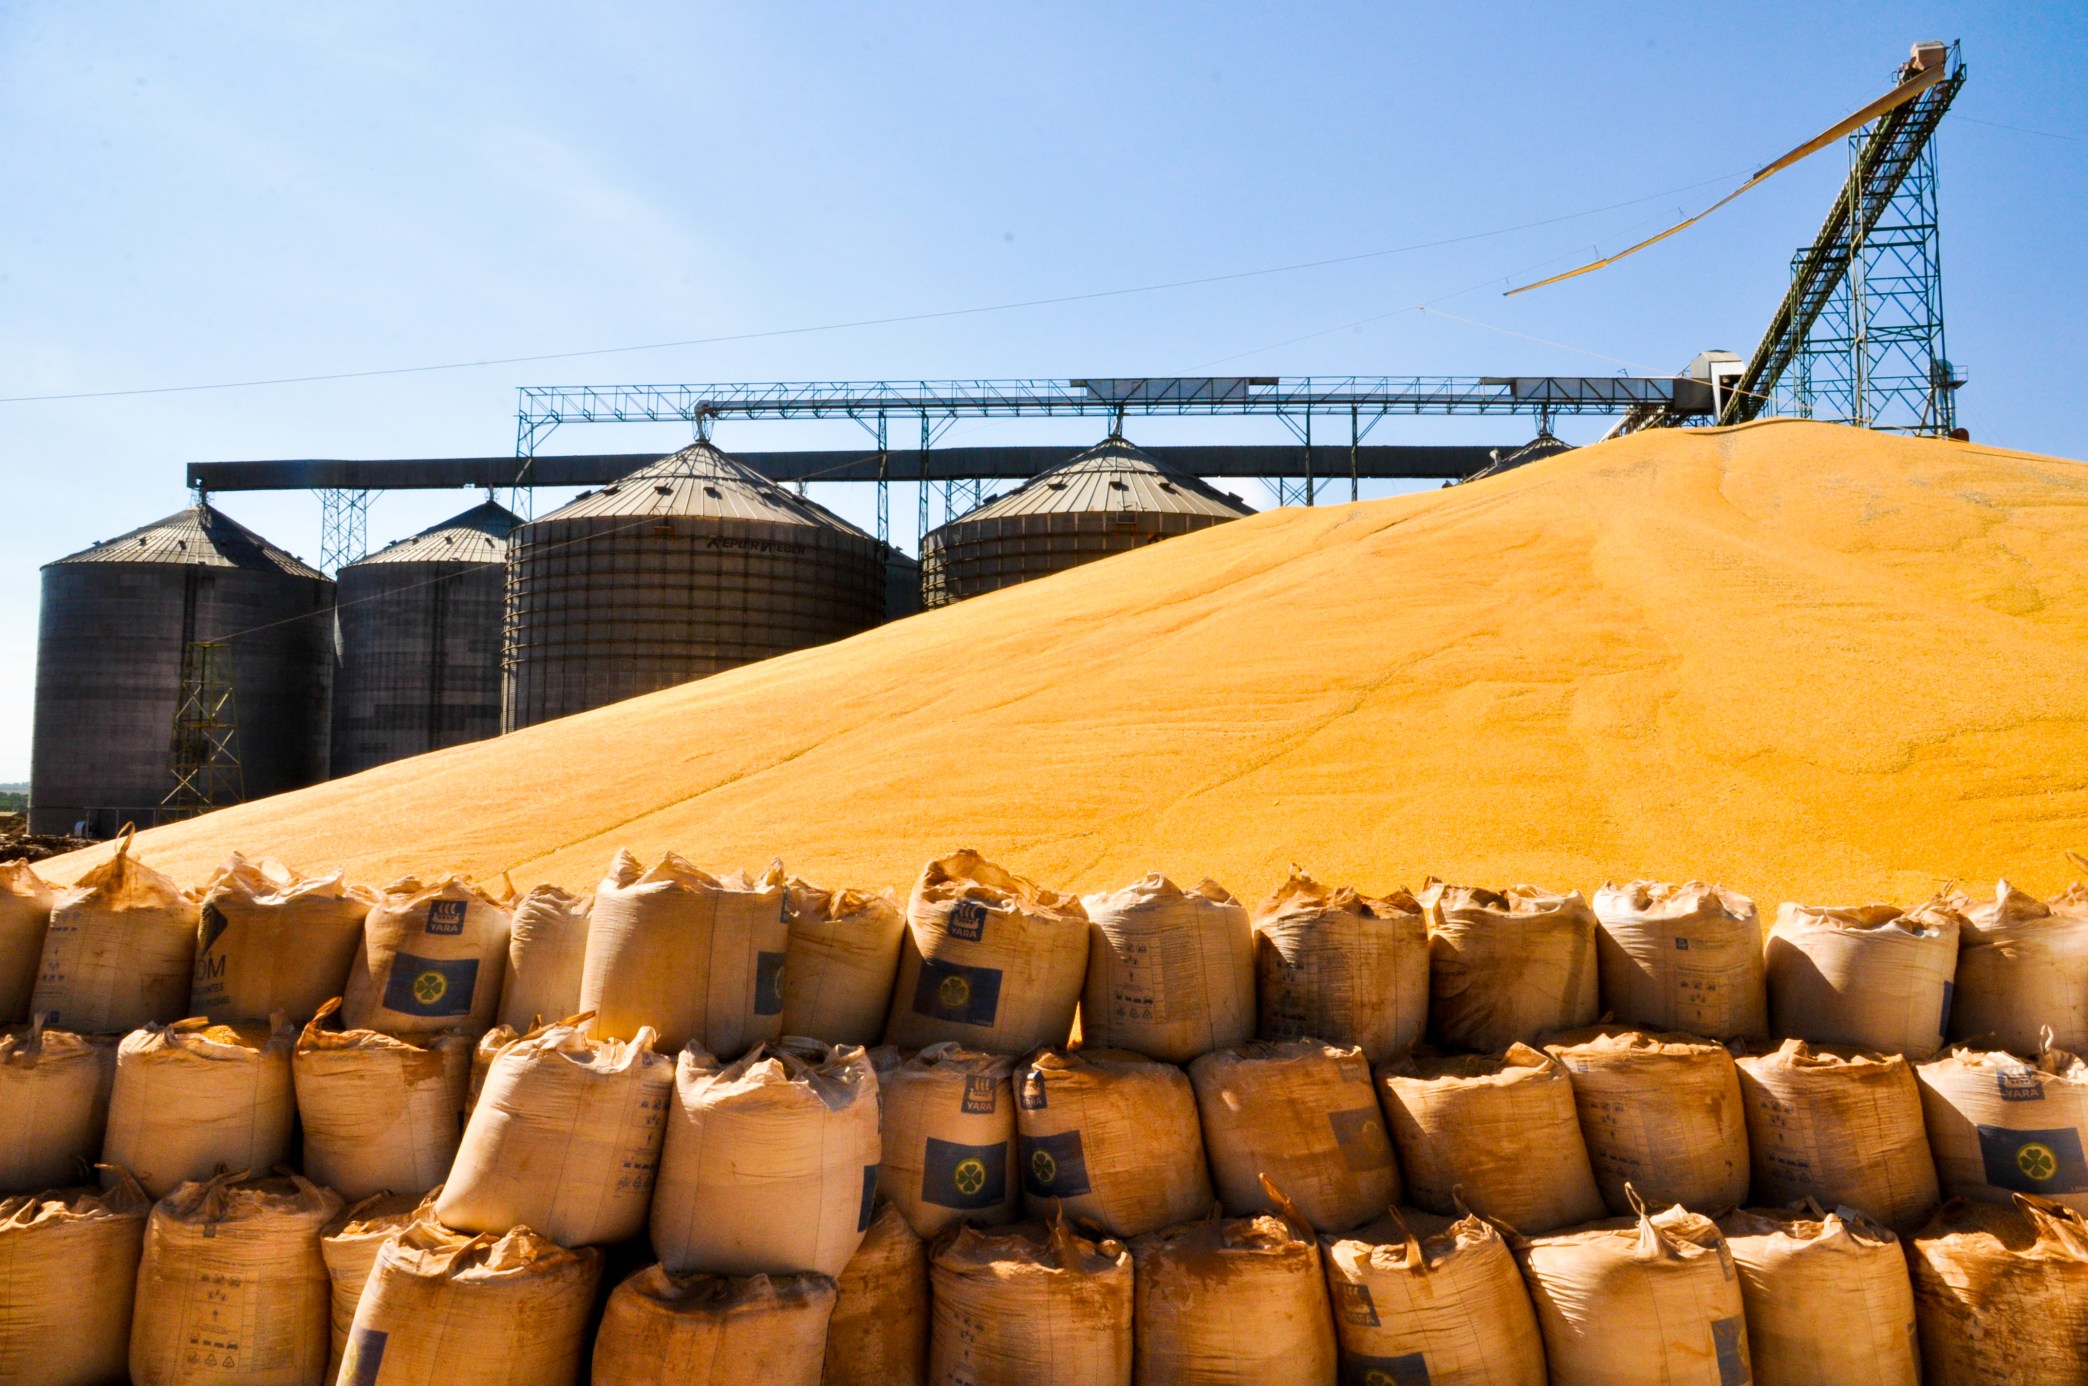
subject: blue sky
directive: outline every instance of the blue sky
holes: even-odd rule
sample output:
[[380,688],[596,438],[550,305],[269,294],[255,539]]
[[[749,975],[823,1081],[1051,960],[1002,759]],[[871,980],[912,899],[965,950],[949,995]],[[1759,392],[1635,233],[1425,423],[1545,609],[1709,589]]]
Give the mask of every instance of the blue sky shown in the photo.
[[[1045,307],[698,347],[317,384],[0,405],[0,460],[14,517],[0,551],[0,782],[27,775],[39,564],[183,505],[181,463],[204,458],[490,454],[511,450],[517,384],[919,376],[1587,372],[1675,369],[1703,347],[1749,350],[1845,168],[1837,151],[1778,178],[1691,232],[1612,270],[1510,301],[1501,288],[1644,236],[1881,90],[1913,39],[1960,38],[1973,76],[1943,134],[1943,252],[1952,355],[1969,375],[1960,414],[1982,441],[2077,456],[2088,453],[2075,379],[2088,205],[2088,11],[2077,5],[1639,5],[1292,5],[68,5],[10,0],[0,10],[0,397],[108,391],[453,362],[779,329],[1121,288],[1467,238],[1310,270]],[[317,502],[290,496],[226,496],[225,509],[297,552],[317,556]],[[853,425],[740,424],[718,434],[727,447],[855,446]],[[371,540],[394,538],[473,503],[469,492],[379,498]],[[1523,441],[1519,420],[1388,422],[1372,441]],[[546,451],[633,451],[687,440],[677,428],[596,427],[560,431]],[[1137,441],[1284,439],[1272,422],[1133,421]],[[1093,422],[963,424],[946,441],[1093,441]],[[867,494],[823,497],[866,519]]]

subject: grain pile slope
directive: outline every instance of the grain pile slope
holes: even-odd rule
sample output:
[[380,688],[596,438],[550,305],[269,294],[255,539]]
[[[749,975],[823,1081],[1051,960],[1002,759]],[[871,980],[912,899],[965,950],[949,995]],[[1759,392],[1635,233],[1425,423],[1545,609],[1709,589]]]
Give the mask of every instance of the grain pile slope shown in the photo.
[[[714,865],[786,857],[814,879],[897,884],[955,843],[988,845],[1010,868],[1063,889],[1108,888],[1156,868],[1260,890],[1293,859],[1376,888],[1425,878],[1594,884],[1606,878],[1718,879],[1763,898],[1920,898],[1940,879],[2009,879],[2038,892],[2059,884],[2060,848],[2088,840],[2088,567],[2088,466],[1992,449],[1784,420],[1729,430],[1656,430],[1546,460],[1472,485],[1368,504],[1271,512],[667,691],[141,835],[136,850],[160,868],[199,881],[231,846],[373,880],[432,865],[585,888],[621,845],[647,857],[699,842]],[[55,863],[49,879],[69,881],[107,848]]]

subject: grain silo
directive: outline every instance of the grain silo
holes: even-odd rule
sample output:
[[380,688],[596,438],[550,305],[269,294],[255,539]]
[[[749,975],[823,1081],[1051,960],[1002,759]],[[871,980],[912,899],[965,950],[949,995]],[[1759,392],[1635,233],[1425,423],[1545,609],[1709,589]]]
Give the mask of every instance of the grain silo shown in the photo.
[[504,727],[511,731],[862,631],[879,624],[886,606],[886,575],[879,542],[827,510],[700,441],[516,530],[509,541]]
[[334,585],[326,576],[204,503],[43,567],[32,761],[32,831],[68,832],[83,821],[92,835],[111,836],[127,821],[146,827],[159,819],[172,787],[173,726],[183,693],[184,652],[198,643],[217,642],[212,666],[231,687],[236,726],[233,745],[246,799],[306,786],[327,777]]
[[922,559],[923,605],[931,608],[1043,576],[1170,537],[1246,516],[1253,512],[1235,496],[1167,466],[1114,433],[1097,446],[1037,475],[1018,488],[932,531],[924,540]]
[[338,575],[339,661],[333,696],[332,773],[336,778],[404,757],[497,735],[500,730],[505,563],[508,535],[521,521],[506,508],[490,500],[341,569]]

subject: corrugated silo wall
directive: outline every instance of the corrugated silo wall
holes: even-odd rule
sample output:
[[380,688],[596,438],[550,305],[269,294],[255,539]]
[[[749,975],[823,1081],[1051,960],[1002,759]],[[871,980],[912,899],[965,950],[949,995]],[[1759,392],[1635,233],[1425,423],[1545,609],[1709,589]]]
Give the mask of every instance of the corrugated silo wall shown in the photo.
[[504,569],[500,563],[403,562],[352,564],[339,573],[340,661],[333,698],[332,774],[337,778],[405,757],[497,735],[500,731],[504,586]]
[[283,574],[194,565],[87,562],[50,565],[43,572],[32,762],[32,831],[67,832],[84,820],[95,835],[113,835],[126,821],[149,826],[171,786],[170,745],[180,680],[184,607],[193,584],[196,639],[228,639],[237,721],[236,747],[248,799],[302,787],[327,777],[333,583]]
[[653,521],[613,516],[536,522],[519,528],[509,539],[504,727],[513,730],[653,691],[772,656],[846,637],[879,624],[885,603],[884,572],[877,544],[866,536],[785,524],[678,518]]
[[1228,522],[1229,517],[1175,512],[1082,511],[955,521],[930,534],[924,547],[922,571],[923,606],[932,608],[1058,572],[1167,538]]

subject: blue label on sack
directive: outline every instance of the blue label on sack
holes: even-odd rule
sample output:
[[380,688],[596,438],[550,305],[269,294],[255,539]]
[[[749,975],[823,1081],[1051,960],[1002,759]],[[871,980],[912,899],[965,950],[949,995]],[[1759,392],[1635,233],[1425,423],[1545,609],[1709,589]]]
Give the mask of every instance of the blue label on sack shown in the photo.
[[1431,1380],[1423,1353],[1411,1353],[1389,1358],[1345,1355],[1343,1377],[1345,1386],[1430,1386]]
[[1329,1113],[1328,1118],[1334,1137],[1349,1168],[1355,1171],[1365,1171],[1389,1167],[1393,1162],[1393,1155],[1379,1109],[1374,1105],[1368,1108]]
[[996,1112],[999,1080],[993,1076],[967,1075],[961,1107],[962,1113],[976,1115],[992,1115]]
[[388,1333],[367,1328],[350,1328],[336,1386],[376,1386],[388,1338]]
[[461,900],[438,898],[429,903],[424,924],[424,932],[429,935],[452,936],[462,935],[464,927],[468,902]]
[[2007,1102],[2043,1101],[2045,1096],[2042,1078],[2036,1071],[2025,1068],[1999,1070],[1996,1074],[1997,1091],[2001,1099]]
[[991,1026],[995,1020],[1003,973],[998,969],[971,967],[934,960],[923,960],[913,999],[914,1013],[941,1020],[970,1025]]
[[1007,1148],[1004,1142],[985,1145],[968,1145],[931,1138],[925,1140],[921,1197],[923,1202],[947,1208],[973,1210],[993,1208],[1004,1202],[1007,1195]]
[[2088,1168],[2079,1131],[2073,1128],[2017,1129],[1981,1125],[1977,1128],[1986,1182],[1998,1188],[2039,1195],[2068,1194],[2088,1191]]
[[989,912],[988,907],[982,902],[971,900],[960,900],[952,906],[946,925],[946,932],[949,937],[964,941],[981,941]]
[[382,1006],[397,1013],[425,1017],[453,1017],[470,1015],[479,964],[477,958],[429,960],[402,951],[394,955],[382,999]]
[[873,1216],[880,1166],[876,1164],[864,1166],[861,1199],[859,1209],[858,1232],[866,1232],[870,1226]]
[[785,952],[757,952],[754,1005],[753,1010],[756,1015],[779,1015],[783,1008]]
[[1032,1196],[1068,1198],[1090,1193],[1091,1189],[1080,1132],[1071,1131],[1052,1135],[1019,1137],[1023,1187]]
[[1747,1386],[1751,1379],[1751,1369],[1744,1331],[1744,1320],[1738,1317],[1715,1320],[1711,1325],[1719,1374],[1720,1386]]
[[1344,1322],[1355,1326],[1375,1328],[1381,1326],[1381,1320],[1375,1308],[1373,1297],[1368,1285],[1346,1281],[1333,1282],[1335,1311]]

